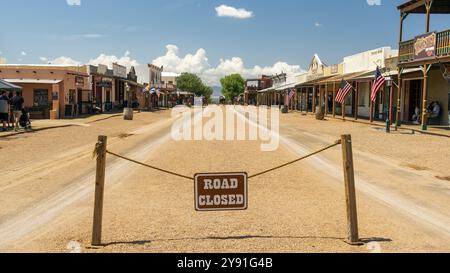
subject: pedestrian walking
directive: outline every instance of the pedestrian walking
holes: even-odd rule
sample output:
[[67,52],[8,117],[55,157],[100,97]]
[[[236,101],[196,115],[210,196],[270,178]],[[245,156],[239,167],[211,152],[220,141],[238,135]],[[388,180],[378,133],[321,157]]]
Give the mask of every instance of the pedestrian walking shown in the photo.
[[23,97],[22,97],[20,92],[16,92],[16,95],[11,99],[11,103],[13,110],[14,121],[15,131],[18,131],[19,129],[19,124],[22,113],[24,101]]
[[1,120],[3,126],[2,128],[2,132],[7,131],[7,126],[9,115],[9,99],[6,94],[6,91],[2,91],[0,95],[0,122]]

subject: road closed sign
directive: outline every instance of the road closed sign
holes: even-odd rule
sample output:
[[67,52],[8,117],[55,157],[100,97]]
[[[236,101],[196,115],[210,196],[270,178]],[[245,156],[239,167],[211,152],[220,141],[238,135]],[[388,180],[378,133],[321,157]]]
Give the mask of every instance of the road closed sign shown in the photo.
[[217,173],[215,174],[197,174],[195,177],[195,207],[197,211],[218,211],[241,210],[246,210],[248,207],[248,175],[245,173]]

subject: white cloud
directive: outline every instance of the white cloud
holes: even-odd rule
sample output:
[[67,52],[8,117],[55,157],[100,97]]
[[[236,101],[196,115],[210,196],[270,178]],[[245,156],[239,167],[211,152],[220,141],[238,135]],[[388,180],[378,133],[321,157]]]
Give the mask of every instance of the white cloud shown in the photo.
[[73,66],[77,66],[82,64],[82,62],[78,61],[75,60],[69,57],[62,56],[53,60],[49,60],[46,58],[44,58],[48,60],[44,62],[56,65],[62,65]]
[[317,22],[315,23],[315,27],[320,27],[323,25],[321,23]]
[[81,6],[81,0],[66,0],[67,5],[72,6]]
[[184,72],[197,73],[199,74],[206,70],[210,68],[206,55],[206,51],[202,48],[197,50],[196,54],[188,54],[182,58],[179,57],[179,50],[177,46],[173,45],[167,45],[166,47],[167,51],[165,55],[160,57],[156,58],[152,63],[158,66],[164,66],[164,70],[174,72],[180,73]]
[[21,52],[21,56],[27,56],[27,53],[23,51]]
[[97,58],[89,60],[88,64],[95,65],[103,64],[106,65],[111,68],[113,63],[117,63],[126,67],[129,69],[133,66],[137,66],[140,64],[135,60],[130,57],[131,52],[127,51],[126,51],[124,55],[125,56],[119,57],[112,55],[100,54]]
[[53,35],[51,36],[52,38],[57,40],[74,41],[88,39],[98,39],[106,37],[107,36],[103,34],[93,33],[89,33],[85,34],[79,34],[61,35]]
[[48,62],[48,58],[44,57],[39,57],[39,59],[43,62]]
[[367,0],[367,4],[370,6],[380,6],[382,5],[382,1],[380,0]]
[[[229,59],[220,59],[218,66],[212,66],[209,62],[206,50],[202,48],[198,49],[195,53],[180,56],[179,48],[175,45],[167,45],[165,54],[152,61],[152,63],[158,66],[164,66],[164,72],[171,72],[181,73],[185,72],[194,73],[200,76],[205,83],[211,86],[219,86],[221,78],[227,75],[235,73],[239,73],[245,78],[255,78],[264,75],[272,75],[279,74],[283,72],[289,74],[296,74],[303,71],[299,65],[292,65],[285,62],[277,62],[270,66],[260,66],[246,67],[243,59],[239,57],[233,57]],[[141,65],[139,62],[131,57],[131,53],[127,50],[122,57],[113,55],[101,54],[97,57],[88,61],[87,64],[95,65],[102,64],[106,65],[112,68],[112,64],[115,63],[125,66],[129,69],[134,66],[140,82],[148,82],[149,77],[147,63]],[[81,65],[84,63],[71,58],[62,56],[53,60],[41,59],[43,62],[48,63],[62,65]]]
[[164,71],[180,73],[186,72],[198,74],[208,85],[220,85],[220,80],[223,76],[235,73],[239,73],[245,78],[251,78],[258,77],[264,74],[267,75],[273,75],[284,72],[290,74],[299,73],[303,71],[299,65],[293,65],[283,62],[278,62],[271,66],[264,66],[266,67],[257,66],[246,68],[243,59],[239,57],[234,57],[230,59],[221,59],[219,65],[216,67],[211,66],[208,60],[207,55],[205,50],[201,48],[194,54],[188,54],[183,57],[179,57],[179,48],[174,45],[168,45],[166,54],[155,59],[152,63],[159,66],[164,66]]
[[245,9],[241,9],[243,8],[238,9],[234,7],[225,5],[221,5],[215,8],[218,17],[230,17],[240,19],[246,19],[250,18],[254,16],[252,11],[248,11]]

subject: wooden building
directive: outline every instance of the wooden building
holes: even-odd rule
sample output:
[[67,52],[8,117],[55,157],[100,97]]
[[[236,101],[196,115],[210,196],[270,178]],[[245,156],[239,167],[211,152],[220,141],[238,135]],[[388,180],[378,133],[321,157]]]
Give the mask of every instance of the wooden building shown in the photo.
[[[307,73],[306,77],[306,81],[298,85],[300,111],[308,113],[310,112],[315,113],[317,107],[324,111],[325,115],[329,115],[347,117],[381,120],[385,120],[389,117],[391,122],[394,106],[392,96],[396,91],[392,87],[392,80],[389,85],[385,85],[379,93],[375,104],[371,104],[370,97],[372,84],[374,80],[375,70],[378,65],[383,71],[385,77],[394,80],[395,74],[390,72],[396,71],[396,62],[398,51],[388,47],[384,47],[355,54],[351,56],[344,57],[343,62],[339,64],[328,66],[323,63],[317,55],[314,56]],[[342,105],[335,101],[336,96],[341,84],[342,80],[349,82],[353,88],[351,92],[346,98],[345,103]]]
[[[426,131],[428,124],[449,126],[450,90],[449,83],[443,72],[450,64],[450,19],[449,22],[449,28],[445,30],[431,31],[430,26],[430,20],[433,15],[440,14],[450,14],[450,0],[411,0],[399,6],[400,16],[399,50],[398,74],[400,90],[397,96],[398,104],[402,106],[397,109],[397,121],[411,121],[411,117],[415,114],[414,109],[421,112],[421,128]],[[404,24],[407,18],[418,14],[425,15],[424,28],[417,31],[417,36],[411,39],[404,40]],[[420,70],[412,75],[405,75],[405,70],[417,69]],[[437,102],[440,107],[439,113],[433,110],[432,102]]]
[[255,79],[247,79],[245,83],[245,87],[244,98],[245,104],[252,105],[257,105],[258,103],[258,92],[268,88],[272,86],[272,77],[270,76],[262,75],[261,78]]

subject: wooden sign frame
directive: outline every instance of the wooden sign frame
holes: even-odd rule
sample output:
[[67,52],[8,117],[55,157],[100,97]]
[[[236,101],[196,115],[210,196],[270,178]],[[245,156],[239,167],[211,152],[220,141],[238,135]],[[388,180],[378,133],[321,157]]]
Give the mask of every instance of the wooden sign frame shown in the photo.
[[248,210],[248,174],[245,172],[235,172],[233,173],[200,173],[195,175],[194,180],[194,189],[195,207],[196,211],[227,211]]

